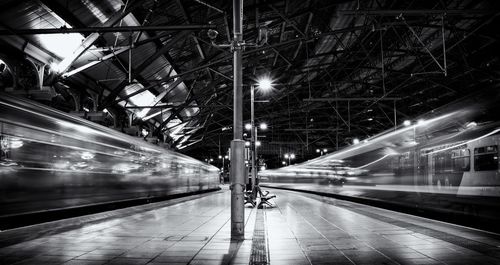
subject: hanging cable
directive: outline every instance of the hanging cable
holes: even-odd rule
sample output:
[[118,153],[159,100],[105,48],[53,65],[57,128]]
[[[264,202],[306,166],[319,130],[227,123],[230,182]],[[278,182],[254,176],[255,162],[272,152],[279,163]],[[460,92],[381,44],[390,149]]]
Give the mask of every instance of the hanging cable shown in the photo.
[[386,95],[385,80],[384,58],[383,45],[383,39],[382,30],[380,30],[380,38],[381,56],[381,61],[382,79],[382,85],[383,93],[384,97]]

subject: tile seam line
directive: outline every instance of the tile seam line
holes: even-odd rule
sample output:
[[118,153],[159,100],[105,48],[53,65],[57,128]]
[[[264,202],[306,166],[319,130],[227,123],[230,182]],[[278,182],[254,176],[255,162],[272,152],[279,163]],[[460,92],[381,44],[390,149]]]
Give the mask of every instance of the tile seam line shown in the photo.
[[[305,256],[309,263],[310,265],[314,264],[312,262],[304,250],[301,246],[295,233],[291,227],[289,223],[287,218],[285,218],[287,226],[290,230],[290,231],[293,235],[304,256]],[[281,208],[277,202],[276,201],[276,206],[278,209],[282,217],[283,215],[283,210],[282,212]]]
[[[369,244],[364,243],[367,245],[367,246],[375,251],[388,259],[398,264],[401,264],[392,258],[383,253],[374,247]],[[322,216],[321,215],[317,215],[328,223],[347,233],[346,231],[334,224]],[[356,236],[352,236],[356,239],[362,241]],[[384,238],[386,237],[384,236],[383,236]]]
[[[333,245],[333,242],[327,238],[315,227],[299,213],[298,212],[294,207],[289,204],[289,207],[294,210],[295,213],[299,216],[306,222],[317,232],[325,239]],[[342,250],[338,249],[343,256],[347,259],[353,264],[357,264],[349,258]],[[309,257],[307,257],[308,259],[309,261]]]
[[[326,203],[333,206],[339,207],[354,213],[360,214],[366,217],[375,219],[382,222],[388,223],[395,226],[406,229],[414,233],[418,233],[423,235],[432,237],[454,245],[476,251],[484,255],[484,251],[480,251],[475,249],[471,249],[470,247],[466,247],[462,244],[457,244],[454,240],[450,239],[439,238],[428,234],[425,230],[430,230],[439,233],[443,233],[447,234],[446,232],[442,232],[438,230],[431,228],[425,227],[421,225],[411,223],[406,221],[402,221],[376,213],[370,212],[363,209],[366,208],[371,209],[365,205],[357,203],[356,202],[354,206],[346,205],[339,206],[331,204],[329,201],[321,201],[322,203]],[[470,241],[477,244],[482,245],[486,245],[492,248],[496,248],[496,246],[490,244],[456,235],[450,235],[453,237],[457,238],[456,240]],[[425,231],[419,231],[414,228],[404,227],[400,225],[394,223],[390,223],[386,221],[383,221],[383,218],[387,218],[393,221],[402,222],[407,224],[424,230]],[[320,202],[318,199],[304,195],[301,195],[312,200]],[[418,252],[426,256],[426,254],[416,250]],[[315,195],[321,197],[325,196]],[[374,214],[377,218],[373,217]]]
[[[194,259],[215,236],[218,232],[219,233],[222,228],[227,224],[230,219],[230,216],[224,223],[207,241],[200,250],[198,250],[194,256],[189,260],[187,264],[189,265]],[[197,227],[194,231],[221,214],[221,213],[226,210],[224,209],[220,211],[219,212],[219,213],[208,220],[201,225]],[[192,232],[188,234],[188,235],[192,233]],[[166,251],[165,249],[164,253]],[[167,249],[168,251],[168,248]]]
[[[378,213],[365,210],[366,207],[359,207],[358,205],[352,206],[344,205],[341,207],[354,213],[360,214],[366,217],[371,218],[378,219],[376,220],[383,222],[387,222],[377,218],[379,218],[386,218],[390,219],[394,221],[401,222],[426,230],[430,230],[435,231],[441,233],[446,233],[448,232],[443,232],[433,228],[426,227],[422,225],[411,223],[408,221],[399,220],[390,217],[384,216]],[[488,245],[490,247],[496,247],[496,246],[473,239],[457,235],[451,235],[454,237],[468,241],[471,241],[478,244]],[[428,236],[428,234],[421,232],[415,230],[410,228],[401,226],[393,223],[389,223],[392,225],[409,230],[410,231]],[[449,243],[456,244],[447,240],[441,238],[437,238],[431,235],[431,237],[442,240]],[[451,223],[441,222],[444,224],[448,225]],[[371,216],[370,215],[378,216],[376,218]],[[467,229],[469,227],[462,227]],[[427,219],[433,221],[435,220],[429,219]],[[309,198],[314,200],[314,198]],[[360,205],[363,206],[365,205]]]
[[[297,209],[296,210],[293,206],[289,206],[307,222],[322,236],[331,243],[333,244],[333,242],[322,234],[314,225],[307,220],[303,215],[299,213]],[[395,262],[396,264],[400,264],[399,262],[381,252],[372,246],[368,244],[365,243],[368,247],[375,251],[389,260]],[[340,227],[331,222],[319,214],[317,216],[324,220],[325,221],[329,224],[346,233],[349,234],[349,233]],[[305,198],[313,201],[317,203],[323,204],[324,202],[313,199],[306,196],[304,196]],[[343,255],[350,260],[344,253],[344,252],[340,250]],[[329,204],[328,205],[337,207],[339,206]],[[355,236],[352,236],[356,239],[359,240],[359,238]],[[341,208],[343,207],[338,207]],[[352,212],[355,213],[357,212]]]
[[422,216],[414,215],[396,211],[388,209],[375,206],[372,206],[357,202],[343,199],[330,197],[323,195],[308,192],[303,190],[291,188],[287,188],[279,187],[281,188],[274,187],[270,187],[279,190],[284,190],[294,192],[306,197],[312,198],[314,196],[323,197],[328,198],[332,200],[336,200],[343,203],[347,203],[367,207],[373,207],[379,210],[396,213],[404,215],[408,217],[416,217],[416,218],[443,224],[450,226],[471,230],[500,237],[500,233],[496,233],[494,232],[481,229],[472,227],[468,227],[463,225],[453,223],[449,223],[444,221],[433,219]]
[[[198,250],[195,254],[189,261],[187,264],[190,264],[193,259],[197,256],[203,247],[205,247],[212,239],[228,221],[229,219],[224,222],[224,223],[210,238],[203,246],[200,250]],[[189,233],[183,237],[188,236],[201,227],[221,214],[225,209],[222,209],[216,214],[198,226]],[[158,254],[149,260],[148,263],[149,263],[158,257],[165,252],[168,251],[169,248],[177,244],[177,243],[183,239],[180,240],[168,247],[163,251]],[[150,240],[146,241],[147,242],[148,242],[154,239],[151,238]],[[191,202],[191,200],[190,200],[186,202]]]

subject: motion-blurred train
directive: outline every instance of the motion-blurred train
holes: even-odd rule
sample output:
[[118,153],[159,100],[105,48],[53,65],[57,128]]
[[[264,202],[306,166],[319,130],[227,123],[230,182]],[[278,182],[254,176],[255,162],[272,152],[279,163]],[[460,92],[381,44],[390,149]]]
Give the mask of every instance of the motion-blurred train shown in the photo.
[[[500,91],[496,89],[476,94],[449,104],[421,117],[408,126],[401,126],[396,129],[389,130],[343,149],[300,164],[273,170],[267,170],[260,173],[262,183],[266,185],[303,190],[312,190],[328,193],[402,203],[412,207],[439,209],[475,215],[491,215],[492,205],[500,207],[500,166],[499,161],[500,129]],[[494,213],[500,218],[500,214]]]
[[144,198],[152,198],[214,189],[218,188],[219,178],[217,168],[184,155],[148,143],[140,138],[135,138],[105,127],[34,102],[0,93],[0,217],[9,216],[40,211],[54,210]]

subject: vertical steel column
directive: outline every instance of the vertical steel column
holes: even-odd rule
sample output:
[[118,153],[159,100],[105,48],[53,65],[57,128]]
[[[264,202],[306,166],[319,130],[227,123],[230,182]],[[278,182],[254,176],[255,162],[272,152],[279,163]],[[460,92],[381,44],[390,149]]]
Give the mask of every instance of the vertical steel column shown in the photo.
[[254,112],[254,105],[255,101],[254,100],[254,96],[255,86],[251,84],[251,138],[252,144],[251,142],[252,158],[251,162],[252,170],[252,186],[251,184],[252,190],[252,195],[255,190],[256,172],[256,162],[255,164],[256,158],[256,144],[257,140],[256,133],[255,121]]
[[129,44],[130,46],[128,56],[128,61],[129,65],[128,66],[128,80],[130,85],[132,82],[132,32],[129,36]]
[[[254,133],[255,141],[254,151],[255,159],[255,172],[252,176],[254,183],[256,183],[256,182],[258,175],[259,164],[258,161],[259,161],[258,158],[257,144],[258,138],[258,128],[256,127],[254,128],[255,134]],[[255,186],[256,184],[254,184],[254,188]]]
[[231,220],[231,239],[236,240],[240,240],[244,239],[244,201],[243,190],[245,181],[244,142],[242,139],[243,130],[242,119],[242,101],[243,97],[242,86],[242,44],[243,38],[242,34],[243,14],[243,0],[233,0],[233,41],[232,46],[234,58],[233,61],[234,79],[233,88],[234,93],[233,104],[234,113],[233,116],[233,140],[231,143],[231,150],[232,154],[231,161]]
[[393,103],[394,117],[394,130],[397,130],[397,111],[396,107],[396,103],[395,99]]

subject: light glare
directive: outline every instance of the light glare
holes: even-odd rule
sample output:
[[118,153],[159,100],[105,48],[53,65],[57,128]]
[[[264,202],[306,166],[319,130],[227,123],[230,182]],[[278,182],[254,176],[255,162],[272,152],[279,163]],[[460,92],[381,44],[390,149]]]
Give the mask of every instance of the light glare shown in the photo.
[[267,77],[263,77],[265,78],[262,78],[258,80],[258,84],[259,88],[264,90],[268,90],[272,88],[272,81]]

